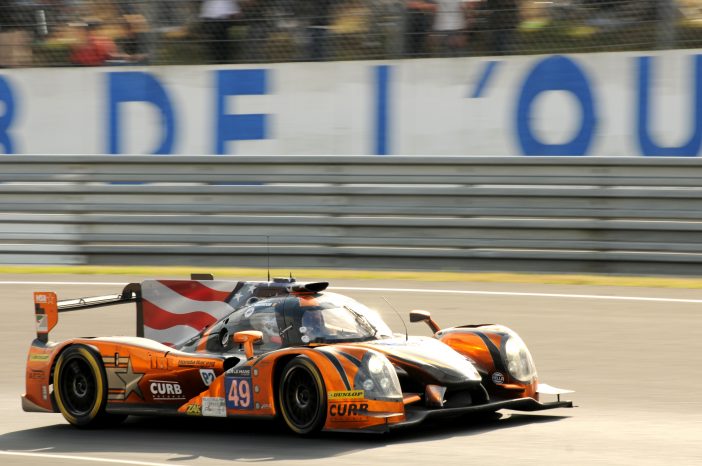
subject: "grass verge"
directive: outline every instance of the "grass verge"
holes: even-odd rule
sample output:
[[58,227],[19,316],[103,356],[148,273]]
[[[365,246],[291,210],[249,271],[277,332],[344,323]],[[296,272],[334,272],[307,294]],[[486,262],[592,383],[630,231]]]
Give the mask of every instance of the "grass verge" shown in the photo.
[[[350,270],[297,269],[291,272],[299,280],[397,280],[435,282],[470,282],[538,284],[644,287],[702,289],[702,277],[667,277],[555,274],[483,272],[408,271]],[[0,274],[55,275],[119,275],[161,277],[189,277],[191,273],[211,273],[217,278],[237,279],[266,278],[266,270],[254,268],[205,268],[180,266],[158,267],[136,266],[15,266],[0,266]],[[290,271],[286,270],[271,269],[271,276],[287,276]]]

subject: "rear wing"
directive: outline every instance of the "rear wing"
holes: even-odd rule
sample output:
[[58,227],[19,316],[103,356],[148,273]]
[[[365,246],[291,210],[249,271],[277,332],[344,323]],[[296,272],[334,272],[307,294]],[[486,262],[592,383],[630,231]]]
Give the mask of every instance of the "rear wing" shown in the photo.
[[268,282],[215,280],[211,274],[192,274],[190,280],[146,280],[141,283],[130,283],[118,294],[88,297],[58,301],[54,292],[38,292],[34,294],[37,340],[48,343],[49,333],[57,324],[59,313],[116,305],[134,302],[136,306],[136,336],[150,339],[169,346],[175,346],[188,340],[231,312],[256,300],[297,292],[308,293],[320,292],[328,286],[328,282],[299,283],[293,278],[275,278]]
[[130,283],[124,287],[120,294],[80,298],[61,301],[57,300],[56,292],[34,292],[34,298],[37,339],[44,343],[48,342],[49,332],[58,324],[58,313],[67,312],[135,302],[137,313],[137,335],[143,334],[143,309],[141,303],[141,285],[137,283]]

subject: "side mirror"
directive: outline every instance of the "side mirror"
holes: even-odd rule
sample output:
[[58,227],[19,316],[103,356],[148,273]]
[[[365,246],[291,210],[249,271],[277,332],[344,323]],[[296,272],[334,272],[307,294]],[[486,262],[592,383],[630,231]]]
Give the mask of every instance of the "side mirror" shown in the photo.
[[436,322],[432,319],[429,311],[421,310],[411,310],[410,313],[410,322],[426,322],[432,331],[434,333],[439,332],[440,328]]
[[244,349],[247,359],[251,359],[254,354],[254,350],[253,346],[257,343],[262,342],[263,338],[262,332],[254,330],[249,330],[245,331],[236,332],[233,337],[233,342],[244,345]]

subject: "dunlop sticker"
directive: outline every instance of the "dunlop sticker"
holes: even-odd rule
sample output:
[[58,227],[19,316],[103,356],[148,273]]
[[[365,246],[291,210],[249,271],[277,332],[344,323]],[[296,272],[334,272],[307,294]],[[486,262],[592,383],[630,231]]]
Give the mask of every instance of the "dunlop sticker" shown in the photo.
[[31,354],[29,357],[29,361],[45,361],[49,360],[50,356],[51,355],[45,354]]
[[352,391],[334,391],[328,392],[328,400],[338,400],[351,399],[364,398],[364,390],[354,390]]

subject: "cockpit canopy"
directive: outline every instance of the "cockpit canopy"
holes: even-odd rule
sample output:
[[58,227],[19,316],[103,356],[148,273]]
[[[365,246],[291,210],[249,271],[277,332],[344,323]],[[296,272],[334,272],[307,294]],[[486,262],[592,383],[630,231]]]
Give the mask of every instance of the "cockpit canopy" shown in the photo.
[[358,342],[393,337],[390,329],[375,311],[348,297],[330,292],[319,293],[296,293],[259,300],[239,308],[204,331],[201,336],[186,343],[182,349],[212,352],[216,353],[238,351],[238,346],[233,343],[231,338],[234,333],[246,330],[257,330],[263,333],[263,344],[256,347],[256,353],[269,351],[288,346],[308,345],[318,343]]
[[319,293],[321,294],[290,296],[285,308],[286,322],[293,327],[289,331],[292,344],[333,343],[363,341],[392,336],[392,332],[376,312],[350,298],[333,293]]

